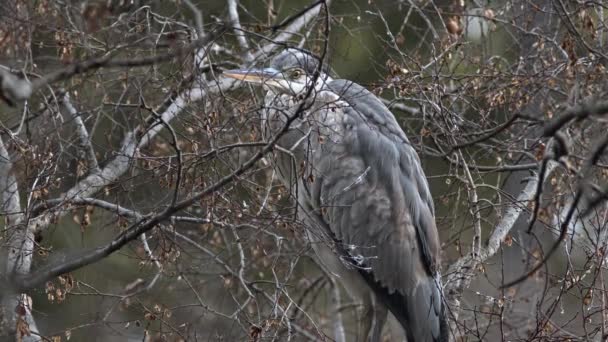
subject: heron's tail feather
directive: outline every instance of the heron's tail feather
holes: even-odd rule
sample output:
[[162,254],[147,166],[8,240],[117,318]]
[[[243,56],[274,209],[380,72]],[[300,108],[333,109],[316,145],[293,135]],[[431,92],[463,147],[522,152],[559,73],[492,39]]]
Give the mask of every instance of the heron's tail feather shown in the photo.
[[445,306],[440,277],[438,275],[434,277],[429,276],[428,278],[419,282],[411,294],[410,298],[405,300],[407,321],[408,326],[404,326],[408,336],[408,341],[415,342],[448,342],[448,330]]
[[442,308],[442,312],[440,320],[440,337],[439,342],[448,342],[449,340],[449,327],[447,319],[447,308],[445,300],[443,300]]

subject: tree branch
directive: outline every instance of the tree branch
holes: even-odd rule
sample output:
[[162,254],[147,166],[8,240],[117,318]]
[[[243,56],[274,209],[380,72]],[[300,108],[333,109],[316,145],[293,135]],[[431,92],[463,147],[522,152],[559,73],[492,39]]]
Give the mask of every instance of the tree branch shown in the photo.
[[[451,265],[445,274],[447,278],[444,291],[447,295],[447,299],[451,312],[455,316],[453,322],[457,320],[460,309],[460,300],[465,289],[468,288],[474,276],[478,274],[476,271],[477,266],[495,255],[498,251],[502,243],[512,229],[529,202],[534,200],[535,193],[538,186],[539,177],[532,177],[528,182],[515,201],[504,213],[502,218],[493,230],[486,245],[480,249],[479,256],[477,257],[470,253],[462,257]],[[549,161],[542,182],[546,181],[557,168],[558,163],[553,161]]]
[[[174,119],[188,105],[193,102],[198,101],[208,95],[229,89],[234,83],[232,79],[222,78],[217,84],[205,90],[198,88],[186,91],[178,96],[166,110],[160,115],[158,120],[154,120],[147,131],[141,126],[128,134],[124,140],[120,151],[116,157],[111,161],[98,173],[91,174],[79,182],[64,195],[61,198],[67,203],[71,200],[93,196],[93,195],[121,177],[128,169],[136,150],[145,147],[165,126],[161,124],[156,124],[161,120],[167,123]],[[68,210],[59,208],[57,210],[46,212],[30,221],[30,225],[34,227],[37,231],[45,229],[53,220],[66,214]],[[145,131],[138,142],[136,138],[139,133]]]
[[[306,99],[312,94],[312,86],[306,97],[301,102],[294,114],[287,119],[283,127],[267,145],[244,163],[236,170],[200,192],[187,199],[183,200],[168,208],[161,213],[148,218],[144,218],[138,222],[133,224],[109,243],[104,246],[85,252],[80,255],[71,257],[69,261],[64,261],[56,265],[50,265],[37,270],[36,274],[26,277],[18,277],[15,280],[16,288],[24,291],[39,286],[48,280],[56,276],[67,273],[98,261],[118,250],[128,243],[170,217],[175,213],[180,211],[190,206],[194,203],[211,194],[235,180],[269,152],[271,151],[278,140],[288,129],[293,121],[298,118],[300,113],[304,110],[309,108],[305,105]],[[318,77],[319,73],[315,75]]]
[[251,53],[249,45],[246,39],[241,26],[237,7],[238,5],[237,0],[228,0],[228,8],[229,18],[234,31],[238,42],[240,46],[243,51],[243,58],[245,62],[250,62],[254,59]]
[[[175,213],[187,208],[196,202],[215,192],[235,180],[250,168],[274,148],[279,139],[287,132],[291,125],[300,115],[304,111],[308,109],[314,104],[307,100],[313,95],[314,87],[309,87],[306,93],[300,101],[293,113],[287,118],[283,126],[268,144],[245,162],[236,170],[222,178],[214,184],[196,194],[169,207],[162,212],[133,224],[109,243],[105,245],[83,253],[76,257],[72,257],[69,261],[65,260],[56,265],[49,265],[37,271],[35,275],[15,277],[14,282],[19,289],[26,290],[41,285],[49,279],[56,276],[67,273],[98,261],[118,250],[131,241],[170,217]],[[329,15],[327,6],[324,2],[324,8],[326,12],[326,23],[324,32],[325,36],[324,47],[320,58],[321,62],[317,66],[311,81],[313,84],[320,77],[329,42]]]
[[[15,276],[24,276],[28,274],[31,267],[34,250],[34,234],[29,225],[23,223],[24,216],[21,208],[17,180],[13,173],[10,157],[2,139],[0,137],[0,214],[5,217],[5,228],[8,234],[6,268],[6,275]],[[15,334],[15,340],[31,342],[40,340],[37,327],[31,312],[31,298],[24,294],[14,293],[10,290],[3,293],[2,308],[10,328]],[[17,328],[17,324],[26,324],[30,335],[21,336],[22,332]]]
[[330,5],[331,1],[317,1],[315,5],[296,15],[287,27],[285,27],[284,31],[271,40],[272,41],[264,46],[253,55],[253,60],[266,55],[275,49],[279,45],[287,41],[297,32],[310,23],[313,19],[317,17],[322,7]]
[[31,95],[45,86],[52,83],[70,78],[76,75],[104,67],[106,68],[123,67],[138,67],[152,65],[170,60],[176,57],[182,56],[197,50],[211,42],[224,32],[226,28],[220,28],[217,32],[209,34],[192,42],[192,43],[184,47],[179,47],[167,53],[157,55],[138,58],[126,59],[121,59],[113,58],[114,54],[109,52],[101,56],[74,63],[64,68],[55,71],[41,77],[31,82],[25,79],[20,78],[5,69],[0,68],[0,97],[6,100],[9,104],[13,105],[17,103],[28,99]]
[[92,144],[90,137],[83,120],[71,102],[69,94],[66,92],[60,100],[60,104],[69,114],[75,123],[76,124],[77,134],[80,142],[80,146],[81,150],[85,151],[86,157],[88,162],[88,166],[92,173],[97,173],[100,171],[97,159]]

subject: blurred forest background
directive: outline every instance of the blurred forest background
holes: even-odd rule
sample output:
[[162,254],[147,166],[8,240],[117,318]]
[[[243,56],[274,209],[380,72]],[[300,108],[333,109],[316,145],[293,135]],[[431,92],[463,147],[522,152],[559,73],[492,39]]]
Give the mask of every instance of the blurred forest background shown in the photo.
[[[281,186],[271,166],[273,153],[259,153],[269,146],[260,133],[261,90],[221,77],[222,70],[265,65],[272,56],[288,46],[299,46],[320,55],[328,38],[327,63],[338,77],[353,80],[383,98],[419,153],[434,196],[442,247],[442,271],[452,336],[457,340],[606,340],[608,316],[605,287],[607,169],[606,82],[608,6],[601,1],[525,0],[470,1],[460,0],[87,0],[5,0],[0,3],[0,109],[0,262],[1,290],[0,341],[334,341],[357,341],[356,304],[316,266],[288,189]],[[398,341],[399,333],[386,328],[385,341]]]

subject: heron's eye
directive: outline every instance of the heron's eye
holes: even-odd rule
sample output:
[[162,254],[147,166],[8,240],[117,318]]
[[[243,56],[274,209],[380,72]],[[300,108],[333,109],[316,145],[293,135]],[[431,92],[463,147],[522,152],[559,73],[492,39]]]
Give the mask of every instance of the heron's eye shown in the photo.
[[295,70],[290,73],[290,78],[293,79],[297,79],[301,77],[303,73],[302,70],[298,69]]

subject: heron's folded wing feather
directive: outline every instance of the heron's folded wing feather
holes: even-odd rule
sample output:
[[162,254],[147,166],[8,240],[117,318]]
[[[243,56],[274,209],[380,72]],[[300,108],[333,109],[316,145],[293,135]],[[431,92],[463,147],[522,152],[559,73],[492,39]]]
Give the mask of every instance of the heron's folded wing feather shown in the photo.
[[[420,329],[417,336],[427,336],[429,341],[436,339],[439,332],[441,304],[440,290],[434,278],[439,256],[439,244],[434,219],[434,211],[427,183],[417,155],[391,113],[375,96],[356,84],[346,81],[333,81],[331,87],[351,106],[341,108],[344,112],[342,138],[336,144],[323,147],[324,151],[315,164],[316,179],[312,194],[321,217],[330,230],[338,251],[349,266],[360,269],[372,287],[377,286],[377,291],[386,291],[386,297],[397,298],[405,302],[400,305],[408,325],[414,324],[413,330]],[[428,308],[428,315],[413,315],[413,311]]]
[[[349,213],[350,217],[342,222],[363,223],[368,234],[380,234],[379,238],[388,238],[392,233],[394,238],[389,240],[407,244],[416,241],[411,248],[417,248],[422,255],[422,265],[431,273],[436,272],[440,247],[434,219],[434,208],[430,191],[417,154],[392,114],[378,98],[364,88],[350,81],[336,80],[330,84],[333,91],[338,94],[341,100],[349,103],[350,107],[343,107],[343,129],[339,130],[343,136],[333,150],[327,147],[321,157],[325,163],[329,163],[329,179],[320,171],[332,188],[322,192],[325,199],[335,201],[339,198],[343,201],[353,200],[352,207],[338,207],[336,214],[343,216]],[[334,232],[338,234],[361,234],[357,229],[352,232]]]

